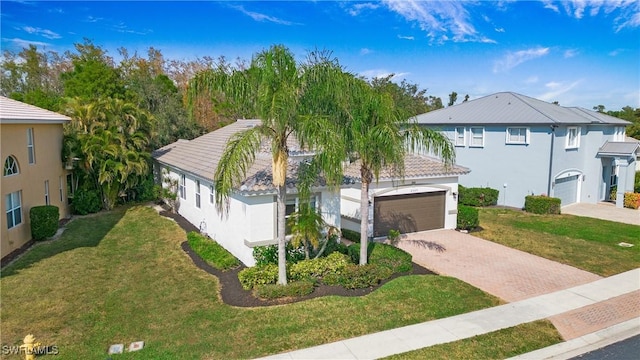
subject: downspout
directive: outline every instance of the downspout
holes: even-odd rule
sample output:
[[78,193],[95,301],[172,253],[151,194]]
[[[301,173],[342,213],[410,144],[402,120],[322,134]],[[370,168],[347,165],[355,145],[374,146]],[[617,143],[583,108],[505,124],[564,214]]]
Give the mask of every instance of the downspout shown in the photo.
[[553,124],[551,126],[550,124],[551,132],[551,142],[550,147],[549,166],[548,177],[547,196],[551,196],[552,180],[553,157],[554,150],[555,136],[555,130],[557,127],[557,125]]

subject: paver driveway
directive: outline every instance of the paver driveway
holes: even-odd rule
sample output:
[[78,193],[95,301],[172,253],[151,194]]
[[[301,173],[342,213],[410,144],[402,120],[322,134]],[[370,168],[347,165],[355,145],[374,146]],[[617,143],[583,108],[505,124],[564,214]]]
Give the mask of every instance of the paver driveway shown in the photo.
[[524,252],[453,230],[436,230],[407,234],[403,236],[398,246],[413,255],[413,261],[440,274],[455,277],[502,299],[511,302],[568,288],[597,280],[600,276]]

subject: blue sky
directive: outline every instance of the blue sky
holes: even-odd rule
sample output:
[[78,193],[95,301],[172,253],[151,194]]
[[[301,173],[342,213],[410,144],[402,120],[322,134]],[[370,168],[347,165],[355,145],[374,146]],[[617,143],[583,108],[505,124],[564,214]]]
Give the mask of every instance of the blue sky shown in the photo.
[[303,61],[307,50],[329,49],[349,71],[368,77],[396,74],[396,80],[405,79],[427,89],[428,94],[441,97],[446,105],[450,91],[456,91],[460,102],[466,93],[472,99],[500,91],[512,91],[562,105],[589,108],[602,103],[609,110],[617,110],[626,105],[640,108],[640,1],[617,0],[535,1],[421,1],[399,0],[369,1],[202,1],[185,2],[165,1],[93,1],[43,2],[2,0],[1,9],[1,50],[18,51],[28,44],[59,52],[73,49],[73,44],[88,38],[105,49],[117,60],[119,46],[144,54],[149,47],[160,49],[166,58],[186,60],[203,56],[250,59],[251,55],[274,44],[285,44]]

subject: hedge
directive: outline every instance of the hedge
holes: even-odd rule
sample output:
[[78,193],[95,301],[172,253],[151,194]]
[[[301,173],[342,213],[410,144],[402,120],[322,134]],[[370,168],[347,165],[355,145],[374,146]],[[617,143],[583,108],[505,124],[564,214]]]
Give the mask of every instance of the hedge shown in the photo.
[[200,234],[194,231],[192,231],[187,234],[187,241],[190,247],[207,263],[217,269],[224,271],[238,267],[240,264],[239,260],[233,256],[230,252],[225,249],[219,244],[211,239]]
[[525,197],[525,204],[524,209],[525,211],[537,214],[560,214],[561,200],[558,198],[543,196],[530,195]]
[[624,207],[634,209],[638,209],[640,206],[640,193],[632,193],[628,192],[624,194]]
[[88,190],[78,189],[74,194],[71,206],[74,213],[81,215],[85,215],[91,213],[96,213],[102,209],[102,205],[100,197],[97,191],[93,190]]
[[480,207],[485,206],[489,206],[496,205],[498,200],[499,194],[498,190],[487,187],[481,187],[467,188],[459,184],[458,191],[458,203],[463,205]]
[[58,207],[50,205],[46,205],[42,206],[35,206],[30,209],[30,216],[31,232],[33,240],[42,240],[53,236],[56,234],[58,227],[59,215],[59,211]]
[[457,224],[457,229],[464,230],[473,230],[479,226],[479,211],[475,208],[470,206],[462,205],[458,205]]
[[355,243],[359,243],[360,241],[361,233],[359,232],[353,231],[348,229],[342,228],[341,230],[342,236],[346,239]]

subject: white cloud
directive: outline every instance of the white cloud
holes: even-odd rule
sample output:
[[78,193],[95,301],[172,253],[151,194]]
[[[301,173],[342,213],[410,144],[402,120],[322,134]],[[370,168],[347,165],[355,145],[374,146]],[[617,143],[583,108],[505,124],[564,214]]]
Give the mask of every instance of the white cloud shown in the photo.
[[546,8],[551,10],[557,13],[561,12],[560,11],[557,5],[556,5],[550,0],[543,0],[542,3],[544,4],[544,8]]
[[148,29],[142,30],[142,31],[130,29],[129,27],[122,22],[119,23],[113,26],[114,30],[121,33],[127,33],[139,35],[146,35],[153,32],[152,30]]
[[371,50],[367,48],[362,48],[360,51],[360,55],[367,55],[373,52],[371,51],[373,50]]
[[566,93],[570,91],[580,84],[583,80],[579,80],[569,83],[558,82],[554,81],[548,82],[545,86],[548,90],[544,93],[535,97],[544,101],[557,101],[559,96]]
[[389,71],[386,69],[372,69],[359,72],[359,75],[361,75],[368,79],[380,78],[384,78],[393,75],[392,80],[400,80],[410,74],[409,72],[404,72],[396,73]]
[[45,42],[33,41],[17,38],[7,39],[9,38],[2,38],[3,41],[11,42],[12,43],[18,47],[23,48],[28,48],[30,44],[31,45],[39,46],[40,47],[44,47],[51,46],[51,44]]
[[526,79],[525,82],[527,84],[534,84],[538,82],[539,80],[538,76],[533,75]]
[[549,48],[537,47],[539,48],[534,48],[512,52],[507,53],[503,58],[495,61],[494,66],[493,72],[495,73],[508,71],[517,66],[527,61],[528,61],[545,56],[549,54]]
[[444,1],[438,2],[414,0],[383,0],[383,4],[392,11],[397,13],[403,17],[408,21],[417,23],[421,29],[426,32],[428,37],[439,42],[443,42],[450,39],[456,42],[496,42],[485,37],[478,33],[471,21],[469,13],[464,6],[472,6],[474,3],[466,2],[462,2]]
[[260,22],[270,22],[282,25],[296,25],[295,23],[281,19],[279,18],[264,14],[247,10],[243,6],[239,5],[240,6],[229,6],[232,8],[237,10],[250,17],[254,20]]
[[398,35],[399,40],[400,39],[407,40],[414,40],[414,36],[406,36]]
[[633,28],[640,27],[640,2],[636,0],[565,0],[561,1],[543,0],[542,2],[545,8],[549,9],[557,13],[561,13],[560,4],[566,14],[577,19],[581,19],[587,14],[592,17],[601,16],[606,16],[611,14],[615,14],[614,21],[614,28],[616,32],[628,27]]
[[25,26],[20,29],[30,34],[33,34],[41,36],[50,39],[58,39],[62,37],[58,34],[50,30],[46,29],[37,28],[29,26]]
[[567,49],[569,50],[565,50],[564,54],[564,58],[571,58],[577,56],[579,52],[575,49]]
[[85,22],[95,23],[96,22],[103,20],[103,18],[91,16],[87,16],[87,19],[86,17]]
[[616,49],[611,51],[607,54],[610,56],[614,57],[618,55],[623,52],[624,52],[624,49]]
[[503,33],[505,32],[505,29],[503,28],[496,28],[494,29],[496,32]]
[[350,15],[355,16],[357,16],[365,10],[374,10],[379,8],[380,6],[379,4],[371,3],[356,3],[356,4],[348,8],[347,11]]

